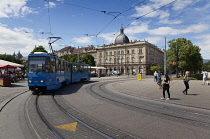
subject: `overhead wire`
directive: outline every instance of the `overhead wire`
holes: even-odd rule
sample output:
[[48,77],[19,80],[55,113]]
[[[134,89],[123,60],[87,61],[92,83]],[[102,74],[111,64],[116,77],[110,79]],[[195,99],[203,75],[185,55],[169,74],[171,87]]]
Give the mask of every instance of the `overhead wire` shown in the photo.
[[149,12],[143,15],[138,17],[134,20],[128,24],[127,25],[126,27],[130,25],[137,20],[149,14],[158,10],[171,4],[175,2],[176,1],[178,0],[175,0],[171,2],[160,7]]
[[50,7],[49,0],[45,0],[48,4],[47,3],[48,7],[48,15],[49,27],[50,32],[52,35],[51,28],[51,20],[50,11]]
[[74,4],[64,2],[64,4],[73,6],[82,8],[94,11],[101,12],[100,10],[95,9],[87,7]]
[[[142,4],[144,2],[148,0],[144,0],[142,1],[127,9],[122,12],[116,12],[120,14],[118,14],[109,22],[107,22],[109,23],[104,26],[106,27],[104,27],[97,33],[96,37],[105,29],[118,17],[122,14],[132,9],[138,5]],[[105,11],[101,11],[105,13],[107,12]],[[110,12],[109,11],[109,13],[110,13]]]

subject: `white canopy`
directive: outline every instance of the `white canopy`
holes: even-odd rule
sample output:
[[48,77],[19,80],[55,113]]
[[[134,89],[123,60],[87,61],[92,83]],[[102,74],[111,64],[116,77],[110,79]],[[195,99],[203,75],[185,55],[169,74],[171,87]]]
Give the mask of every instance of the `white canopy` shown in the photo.
[[7,61],[3,60],[0,59],[0,66],[11,65],[9,66],[20,67],[24,67],[24,65],[19,64]]
[[107,69],[104,67],[93,67],[91,66],[92,69]]

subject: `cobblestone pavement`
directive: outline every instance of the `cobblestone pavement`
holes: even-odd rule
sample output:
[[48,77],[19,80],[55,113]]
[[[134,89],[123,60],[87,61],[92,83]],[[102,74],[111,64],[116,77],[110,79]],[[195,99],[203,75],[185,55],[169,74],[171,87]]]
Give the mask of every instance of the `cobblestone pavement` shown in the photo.
[[[200,80],[192,80],[188,83],[190,87],[188,91],[188,95],[183,94],[183,90],[185,89],[185,84],[184,86],[183,80],[172,80],[170,86],[170,88],[171,100],[161,100],[162,96],[163,96],[162,89],[159,89],[158,85],[157,85],[152,76],[147,76],[147,78],[143,78],[142,80],[137,80],[137,77],[133,77],[133,80],[122,81],[116,82],[111,85],[111,89],[112,89],[121,93],[127,94],[132,96],[153,100],[167,103],[171,103],[181,105],[194,107],[206,109],[210,110],[210,85],[202,85],[202,81]],[[166,91],[166,98],[168,96]]]

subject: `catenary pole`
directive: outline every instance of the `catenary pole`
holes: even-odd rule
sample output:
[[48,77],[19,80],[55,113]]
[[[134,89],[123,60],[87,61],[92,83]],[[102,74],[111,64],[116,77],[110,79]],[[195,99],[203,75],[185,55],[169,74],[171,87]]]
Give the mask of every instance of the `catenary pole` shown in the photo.
[[164,74],[166,74],[166,36],[165,38],[165,43],[164,56]]

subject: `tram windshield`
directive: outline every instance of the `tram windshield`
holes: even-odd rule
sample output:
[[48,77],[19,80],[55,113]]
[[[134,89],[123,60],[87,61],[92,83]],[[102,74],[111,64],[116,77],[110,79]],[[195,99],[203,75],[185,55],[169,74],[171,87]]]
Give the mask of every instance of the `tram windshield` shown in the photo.
[[46,72],[46,58],[48,57],[39,57],[33,56],[35,57],[30,56],[32,57],[29,57],[29,73],[42,73]]

